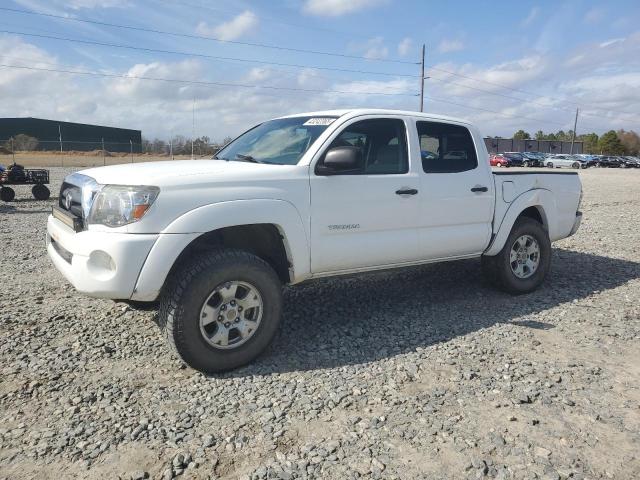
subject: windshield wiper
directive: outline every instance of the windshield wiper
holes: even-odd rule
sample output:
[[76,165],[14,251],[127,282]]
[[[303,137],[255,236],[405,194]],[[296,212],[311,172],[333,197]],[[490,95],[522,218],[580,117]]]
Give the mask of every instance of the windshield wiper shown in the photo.
[[242,160],[253,163],[264,163],[259,160],[249,155],[237,154],[236,153],[236,157]]
[[229,159],[228,158],[213,156],[212,159],[216,160],[220,160],[229,161]]

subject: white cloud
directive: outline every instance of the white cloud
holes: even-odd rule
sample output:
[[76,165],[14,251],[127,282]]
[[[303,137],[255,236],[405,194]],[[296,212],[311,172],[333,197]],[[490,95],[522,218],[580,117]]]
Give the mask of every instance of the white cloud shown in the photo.
[[405,94],[412,93],[415,89],[416,83],[406,79],[394,79],[386,81],[367,80],[339,83],[332,86],[331,89],[343,92],[348,92],[347,96],[368,96],[368,92],[372,92],[390,94]]
[[399,56],[404,56],[408,55],[411,50],[412,45],[412,41],[410,38],[406,37],[399,43],[397,48]]
[[585,13],[583,18],[584,22],[590,24],[594,24],[598,23],[605,18],[605,12],[602,8],[594,7]]
[[535,6],[533,7],[532,7],[528,15],[521,23],[522,26],[527,26],[533,23],[535,19],[539,16],[540,11],[540,7]]
[[130,4],[128,0],[69,0],[67,3],[68,6],[73,9],[86,9],[109,8],[123,8],[129,6]]
[[462,40],[456,39],[443,39],[436,48],[439,53],[449,53],[464,50],[464,44]]
[[[419,84],[415,78],[384,78],[342,73],[329,74],[315,69],[287,70],[264,66],[225,68],[200,60],[168,61],[150,56],[147,63],[132,64],[114,73],[126,71],[129,75],[308,89],[343,91],[351,93],[306,92],[209,85],[194,85],[127,78],[103,78],[60,73],[0,68],[0,88],[3,110],[17,116],[30,116],[141,129],[146,137],[166,138],[175,134],[191,135],[191,105],[196,97],[196,133],[216,140],[228,135],[234,135],[261,121],[285,114],[334,108],[363,107],[417,109],[417,97],[404,95],[417,93]],[[640,32],[615,41],[584,43],[578,48],[522,57],[494,64],[485,59],[477,63],[460,63],[452,61],[435,65],[428,73],[432,78],[426,81],[426,109],[435,113],[467,118],[478,124],[484,134],[507,136],[521,128],[531,132],[541,129],[547,131],[571,128],[576,105],[562,101],[580,102],[579,132],[619,129],[637,129],[640,122]],[[3,59],[5,63],[56,69],[59,62],[52,47],[38,47],[13,36],[0,36],[0,51],[12,60]],[[402,96],[367,96],[367,92],[396,93]],[[364,53],[372,44],[365,42],[357,47]],[[373,39],[373,45],[384,48],[383,39]],[[61,69],[88,70],[86,66],[78,65]],[[127,65],[127,57],[120,57],[117,63]],[[447,100],[456,104],[438,102],[433,99]],[[459,74],[469,78],[452,75],[442,70]],[[514,100],[490,93],[519,98]],[[491,110],[498,114],[475,109],[469,107]],[[106,64],[105,71],[116,68]],[[504,118],[502,114],[519,118]]]
[[234,40],[241,37],[246,33],[254,29],[258,24],[258,18],[256,14],[251,11],[246,10],[229,21],[212,27],[208,26],[206,22],[200,22],[196,29],[197,33],[218,38],[222,40]]
[[389,0],[306,0],[302,10],[305,12],[313,15],[324,16],[332,16],[334,17],[356,12],[364,9],[376,7],[387,2]]
[[351,43],[348,48],[349,52],[362,54],[365,58],[372,59],[382,59],[387,57],[389,53],[389,49],[384,43],[384,39],[381,37],[375,37],[363,42],[355,43]]

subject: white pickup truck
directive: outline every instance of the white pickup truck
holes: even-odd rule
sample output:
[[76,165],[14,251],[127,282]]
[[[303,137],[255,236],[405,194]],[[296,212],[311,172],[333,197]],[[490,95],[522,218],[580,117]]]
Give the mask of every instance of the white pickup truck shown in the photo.
[[491,172],[484,143],[477,129],[465,121],[423,113],[362,109],[305,113],[274,119],[253,127],[220,150],[213,159],[114,166],[90,169],[68,176],[61,187],[58,202],[48,220],[47,249],[54,264],[77,290],[92,296],[140,302],[160,301],[159,321],[176,353],[190,366],[206,373],[232,369],[253,360],[269,344],[278,326],[282,308],[282,287],[315,278],[461,259],[481,258],[479,265],[496,285],[514,294],[530,292],[540,285],[550,268],[551,242],[574,234],[580,225],[581,184],[577,173],[518,170]]

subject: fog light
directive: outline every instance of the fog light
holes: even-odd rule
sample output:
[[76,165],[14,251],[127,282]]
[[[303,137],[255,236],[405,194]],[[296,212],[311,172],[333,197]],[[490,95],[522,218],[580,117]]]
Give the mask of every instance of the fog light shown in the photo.
[[92,252],[89,257],[87,264],[87,266],[92,275],[101,280],[106,280],[114,276],[116,271],[116,264],[112,257],[104,251],[97,250]]

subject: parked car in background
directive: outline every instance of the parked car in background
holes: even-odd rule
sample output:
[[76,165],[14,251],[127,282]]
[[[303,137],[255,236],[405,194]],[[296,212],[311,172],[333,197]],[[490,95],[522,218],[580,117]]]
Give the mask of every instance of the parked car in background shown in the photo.
[[545,157],[543,153],[539,152],[523,152],[522,154],[524,158],[523,166],[528,167],[536,167],[543,166]]
[[547,158],[545,161],[545,166],[549,168],[571,168],[578,169],[582,168],[582,162],[577,158],[571,155],[563,154],[558,154]]
[[508,159],[502,154],[491,154],[489,160],[490,166],[499,167],[509,167],[510,163]]
[[597,161],[598,157],[597,155],[583,154],[575,154],[577,155],[573,155],[580,160],[583,164],[583,168],[587,168],[595,166],[595,164]]
[[640,163],[633,157],[627,156],[620,156],[622,157],[618,157],[620,163],[620,167],[623,168],[638,168],[640,167]]
[[524,164],[525,158],[522,153],[518,152],[504,152],[503,155],[509,160],[510,166],[523,166]]
[[595,163],[595,167],[619,168],[621,165],[618,157],[612,156],[606,156],[602,155],[604,156],[599,156]]

